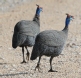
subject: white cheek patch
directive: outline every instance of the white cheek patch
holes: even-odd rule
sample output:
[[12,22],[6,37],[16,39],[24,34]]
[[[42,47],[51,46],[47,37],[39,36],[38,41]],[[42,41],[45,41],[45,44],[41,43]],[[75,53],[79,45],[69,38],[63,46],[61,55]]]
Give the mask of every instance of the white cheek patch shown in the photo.
[[70,16],[70,20],[73,20],[72,16],[71,18]]
[[72,18],[69,19],[72,20]]

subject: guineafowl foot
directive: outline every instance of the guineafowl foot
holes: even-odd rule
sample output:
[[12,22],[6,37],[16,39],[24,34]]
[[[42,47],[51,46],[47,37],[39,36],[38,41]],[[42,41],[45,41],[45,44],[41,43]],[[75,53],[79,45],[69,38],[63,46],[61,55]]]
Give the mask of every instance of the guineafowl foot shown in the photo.
[[21,64],[26,63],[26,61],[22,61],[24,62],[21,62]]
[[50,69],[48,72],[58,72],[58,71]]
[[40,70],[38,69],[42,69],[38,66],[40,65],[38,63],[36,67],[35,68],[35,72],[37,68],[40,73]]

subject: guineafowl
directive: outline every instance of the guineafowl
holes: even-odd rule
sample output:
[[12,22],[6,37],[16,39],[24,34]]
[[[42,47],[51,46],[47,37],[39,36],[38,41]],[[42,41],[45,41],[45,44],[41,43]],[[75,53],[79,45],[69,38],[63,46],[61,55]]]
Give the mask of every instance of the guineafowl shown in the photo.
[[55,57],[60,55],[62,51],[66,40],[68,35],[68,26],[70,22],[70,20],[74,17],[68,14],[65,15],[67,15],[65,23],[65,25],[64,29],[60,31],[54,30],[47,30],[40,32],[37,36],[35,42],[35,46],[34,44],[33,49],[31,54],[31,58],[29,59],[34,60],[38,57],[39,57],[39,60],[35,69],[38,68],[39,71],[39,67],[41,56],[45,55],[46,56],[50,56],[50,68],[49,72],[57,72],[53,70],[52,67],[52,59]]
[[35,15],[32,21],[30,20],[31,21],[23,20],[19,21],[16,25],[15,24],[14,31],[12,39],[12,46],[13,48],[17,48],[18,46],[22,47],[23,61],[22,63],[26,63],[24,55],[24,46],[26,48],[27,52],[27,57],[26,57],[29,61],[29,52],[27,48],[27,46],[30,47],[34,45],[36,36],[40,31],[40,13],[42,10],[41,6],[40,8],[39,5],[37,5],[37,7]]

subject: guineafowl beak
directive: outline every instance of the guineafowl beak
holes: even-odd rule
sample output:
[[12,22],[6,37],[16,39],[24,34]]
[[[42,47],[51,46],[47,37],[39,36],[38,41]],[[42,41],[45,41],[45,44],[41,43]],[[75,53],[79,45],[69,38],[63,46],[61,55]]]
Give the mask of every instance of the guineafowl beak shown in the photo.
[[74,16],[70,16],[72,17],[73,20],[74,18]]

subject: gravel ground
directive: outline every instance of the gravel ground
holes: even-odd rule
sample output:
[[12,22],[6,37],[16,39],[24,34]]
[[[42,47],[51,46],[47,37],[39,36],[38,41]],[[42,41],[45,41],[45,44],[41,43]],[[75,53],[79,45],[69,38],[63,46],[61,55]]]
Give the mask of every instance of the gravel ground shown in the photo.
[[[81,78],[81,42],[81,8],[80,10],[81,4],[81,0],[66,0],[68,1],[62,0],[32,0],[31,2],[27,2],[23,3],[22,2],[26,1],[27,0],[22,0],[20,3],[21,0],[5,0],[1,0],[0,7],[4,7],[3,4],[7,7],[7,6],[11,8],[8,10],[4,8],[1,10],[0,11],[0,78]],[[16,23],[21,20],[32,20],[35,12],[36,6],[37,3],[43,7],[43,11],[41,14],[40,19],[41,27],[41,31],[51,29],[58,30],[62,30],[64,26],[65,17],[66,17],[65,13],[69,13],[73,15],[75,18],[70,24],[69,28],[69,32],[68,37],[66,44],[62,53],[63,54],[59,56],[54,58],[53,61],[53,69],[59,71],[57,72],[48,72],[48,71],[50,67],[49,60],[51,58],[44,56],[43,56],[41,60],[41,64],[40,66],[41,68],[40,73],[37,69],[36,71],[34,70],[36,65],[38,61],[38,57],[36,60],[32,61],[27,61],[27,63],[25,64],[21,64],[22,60],[22,55],[21,48],[13,49],[12,46],[12,40],[13,30]],[[12,8],[9,6],[13,3],[15,7],[14,8]],[[33,47],[29,47],[30,55]],[[18,4],[17,6],[15,6],[16,2]],[[4,1],[7,1],[7,3],[4,3]],[[14,3],[12,2],[14,1]]]

